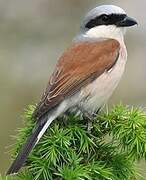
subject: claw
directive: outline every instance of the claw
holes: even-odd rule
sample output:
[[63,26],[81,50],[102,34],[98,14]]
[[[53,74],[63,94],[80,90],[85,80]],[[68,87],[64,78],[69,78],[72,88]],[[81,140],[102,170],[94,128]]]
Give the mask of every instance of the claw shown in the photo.
[[90,134],[93,127],[92,122],[93,121],[89,120],[88,119],[87,128],[88,134],[89,132]]

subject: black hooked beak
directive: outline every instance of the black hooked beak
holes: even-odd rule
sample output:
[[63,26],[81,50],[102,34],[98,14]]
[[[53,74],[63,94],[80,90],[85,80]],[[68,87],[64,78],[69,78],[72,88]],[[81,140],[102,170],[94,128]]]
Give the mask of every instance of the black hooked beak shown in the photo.
[[133,26],[137,24],[138,25],[137,21],[134,19],[130,17],[126,16],[124,19],[124,20],[117,22],[116,26],[117,25],[119,27],[128,27]]

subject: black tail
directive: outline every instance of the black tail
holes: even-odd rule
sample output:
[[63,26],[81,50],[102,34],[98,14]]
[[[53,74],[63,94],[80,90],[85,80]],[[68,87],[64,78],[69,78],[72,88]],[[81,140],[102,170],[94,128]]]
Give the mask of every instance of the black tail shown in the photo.
[[30,152],[31,152],[32,149],[35,145],[37,141],[37,138],[40,132],[44,126],[45,125],[45,121],[44,123],[40,124],[39,123],[35,129],[33,129],[32,133],[20,150],[20,151],[17,156],[16,158],[8,170],[6,174],[8,175],[11,174],[17,173],[22,166]]

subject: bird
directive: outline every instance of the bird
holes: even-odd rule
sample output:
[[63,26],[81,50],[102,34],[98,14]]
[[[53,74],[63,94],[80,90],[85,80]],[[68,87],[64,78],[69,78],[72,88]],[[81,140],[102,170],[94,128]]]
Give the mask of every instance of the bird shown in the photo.
[[127,59],[127,53],[126,46],[124,42],[124,36],[127,28],[138,24],[136,20],[128,16],[126,12],[120,7],[113,5],[100,5],[90,10],[83,19],[79,31],[73,40],[70,46],[65,51],[59,59],[50,78],[46,88],[32,115],[35,120],[36,124],[31,134],[21,148],[16,158],[6,173],[8,175],[17,173],[23,165],[32,149],[34,148],[53,121],[59,116],[68,111],[76,110],[84,115],[91,116],[101,108],[108,100],[117,86],[124,72]]

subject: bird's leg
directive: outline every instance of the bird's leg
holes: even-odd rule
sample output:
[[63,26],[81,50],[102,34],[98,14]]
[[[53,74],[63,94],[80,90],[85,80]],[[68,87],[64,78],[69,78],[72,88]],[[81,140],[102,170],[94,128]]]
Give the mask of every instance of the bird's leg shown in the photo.
[[91,131],[93,127],[93,116],[92,118],[88,118],[87,121],[87,129],[88,133],[91,133]]
[[87,130],[90,134],[92,129],[93,128],[92,123],[94,116],[93,116],[87,111],[82,108],[80,107],[82,106],[78,106],[79,110],[83,113],[83,117],[86,121],[87,119]]
[[96,115],[99,114],[100,109],[101,111],[101,106],[93,115],[94,117],[98,116]]
[[62,120],[64,125],[67,125],[68,121],[68,117],[70,116],[70,112],[68,111],[66,111],[63,115],[63,116]]
[[90,134],[93,127],[93,121],[95,117],[96,117],[99,112],[101,108],[99,108],[96,112],[96,113],[91,114],[87,111],[83,110],[84,117],[87,119],[87,130]]
[[93,117],[93,116],[86,111],[84,111],[84,117],[86,118],[87,122],[87,130],[90,134],[93,127],[92,125]]

